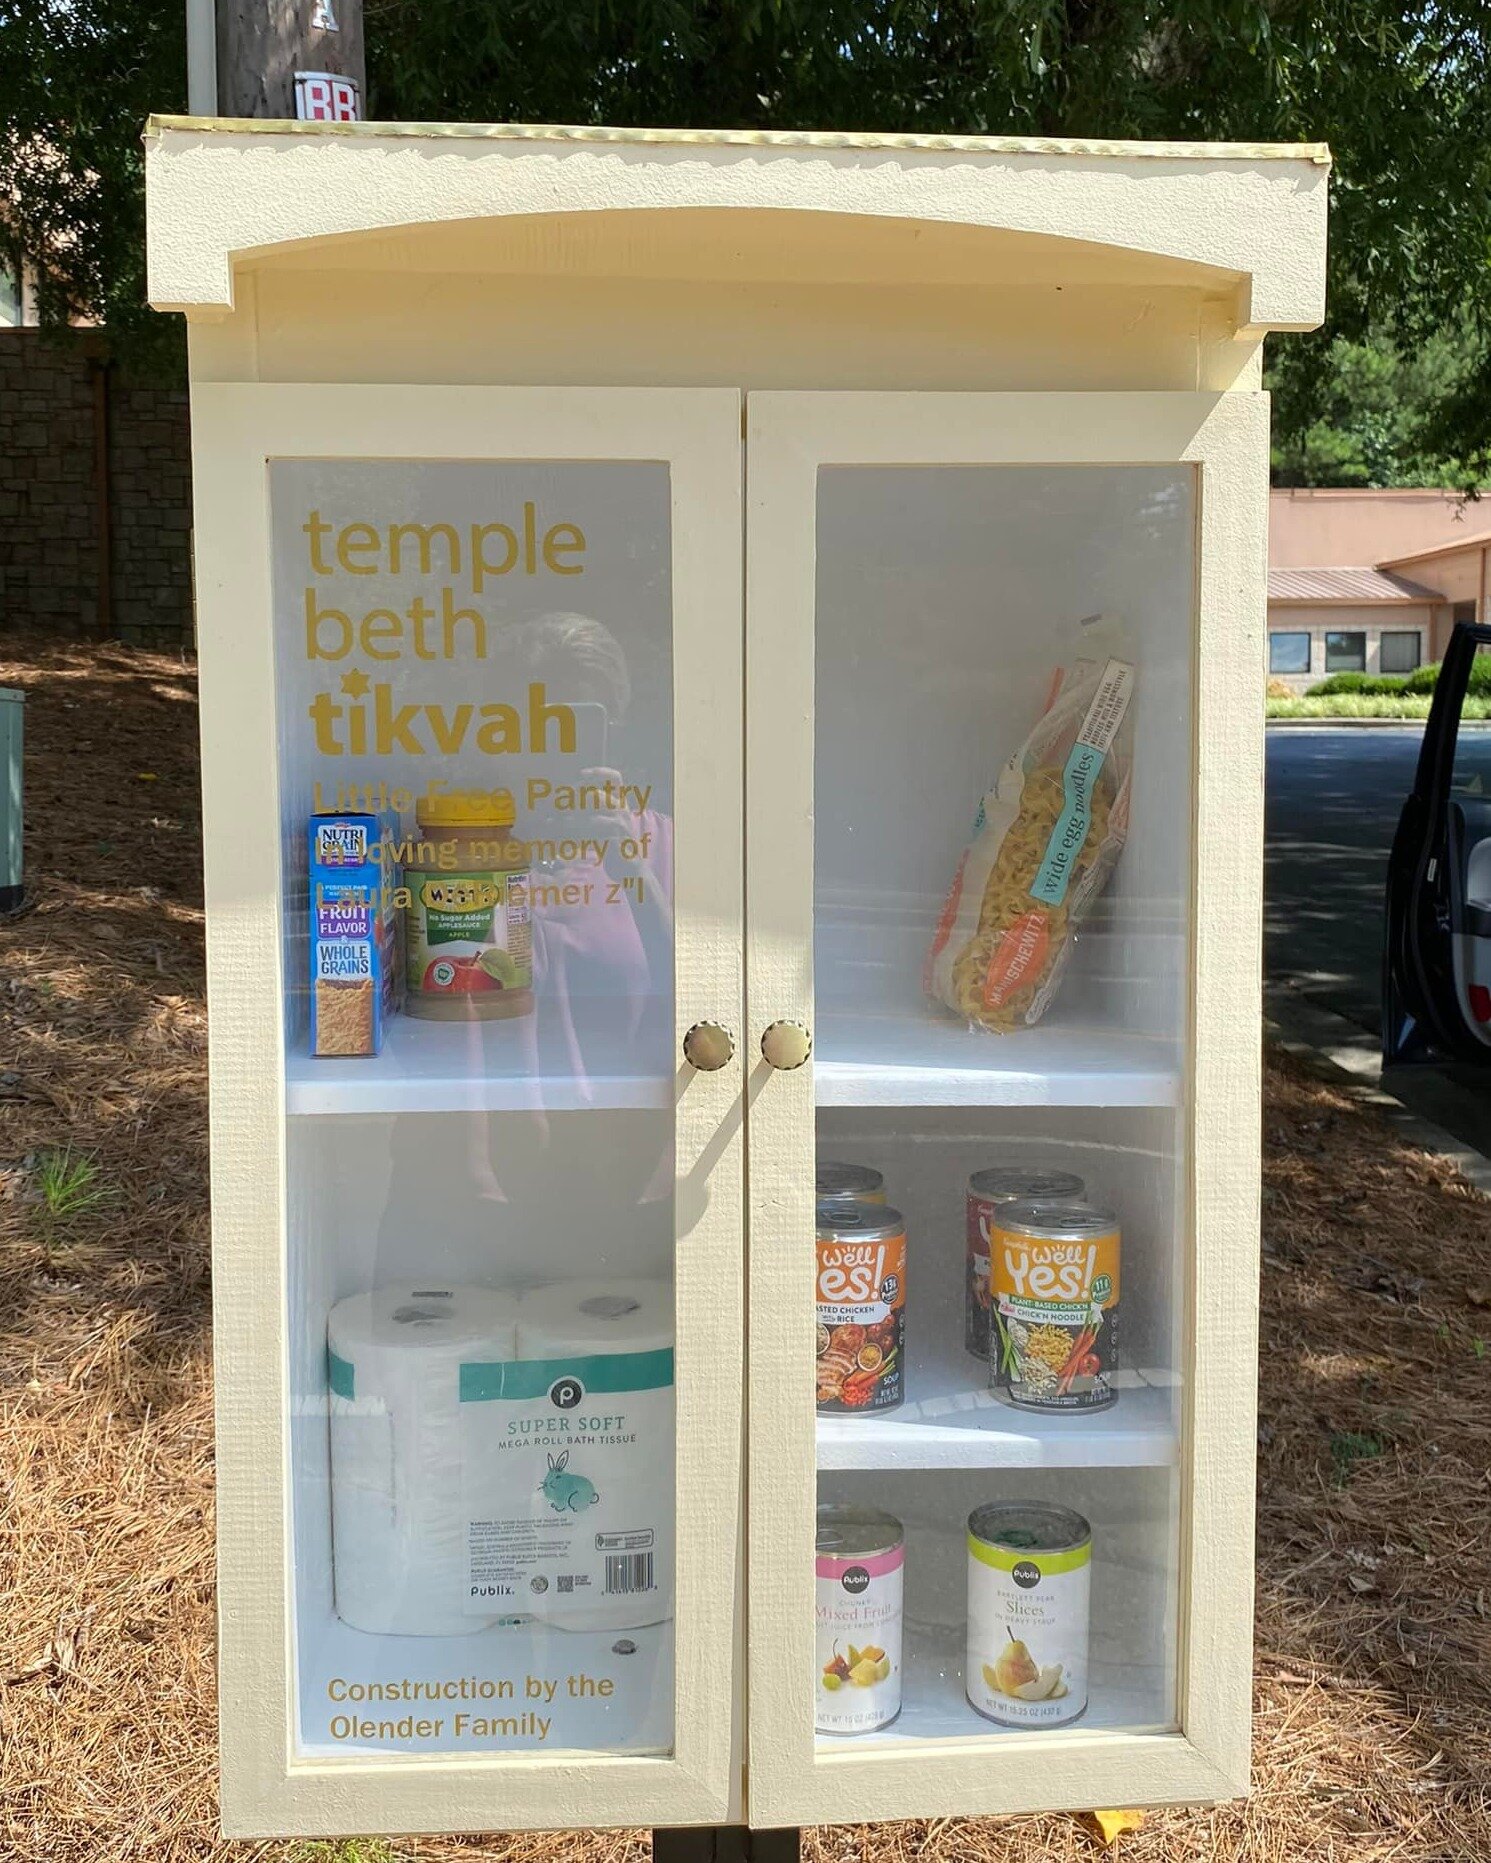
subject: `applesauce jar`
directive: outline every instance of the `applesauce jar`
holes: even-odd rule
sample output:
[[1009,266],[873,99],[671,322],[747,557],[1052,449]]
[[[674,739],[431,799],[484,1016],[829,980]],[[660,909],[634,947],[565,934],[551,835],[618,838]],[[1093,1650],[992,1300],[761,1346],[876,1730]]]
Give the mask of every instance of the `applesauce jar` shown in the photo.
[[512,832],[517,817],[511,792],[499,791],[451,791],[423,797],[416,806],[418,833],[409,848],[403,873],[407,991],[405,1009],[410,1016],[443,1020],[482,1020],[521,1016],[533,1010],[529,850]]

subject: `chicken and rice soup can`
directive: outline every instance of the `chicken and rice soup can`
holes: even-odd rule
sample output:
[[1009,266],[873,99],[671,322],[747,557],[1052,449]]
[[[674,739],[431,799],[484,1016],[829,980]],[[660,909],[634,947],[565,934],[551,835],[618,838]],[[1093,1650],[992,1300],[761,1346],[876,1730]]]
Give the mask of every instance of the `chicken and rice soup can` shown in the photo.
[[1039,1503],[993,1503],[975,1509],[968,1519],[967,1544],[968,1594],[965,1681],[968,1702],[983,1716],[1007,1726],[1026,1728],[1051,1728],[1077,1719],[1086,1711],[1092,1538],[1089,1523],[1075,1510]]
[[1033,1201],[1003,1205],[997,1210],[991,1241],[992,1330],[990,1384],[1015,1406],[1044,1411],[1092,1411],[1116,1400],[1121,1232],[1113,1211],[1085,1205]]
[[906,1231],[903,1217],[894,1209],[834,1198],[818,1204],[816,1250],[816,1401],[820,1414],[846,1414],[887,1410],[901,1403],[904,1393],[904,1322],[906,1291]]
[[990,1361],[991,1314],[990,1243],[998,1207],[1011,1201],[1081,1201],[1086,1194],[1082,1178],[1070,1172],[1015,1165],[986,1168],[972,1174],[968,1182],[966,1213],[965,1299],[965,1348],[987,1366]]
[[816,1196],[819,1201],[841,1198],[849,1198],[863,1203],[883,1206],[887,1202],[883,1174],[870,1167],[834,1161],[820,1161],[816,1168]]
[[900,1521],[890,1514],[864,1508],[823,1505],[817,1511],[815,1607],[816,1647],[815,1726],[820,1733],[845,1735],[872,1731],[896,1720],[902,1706],[902,1634],[904,1535]]

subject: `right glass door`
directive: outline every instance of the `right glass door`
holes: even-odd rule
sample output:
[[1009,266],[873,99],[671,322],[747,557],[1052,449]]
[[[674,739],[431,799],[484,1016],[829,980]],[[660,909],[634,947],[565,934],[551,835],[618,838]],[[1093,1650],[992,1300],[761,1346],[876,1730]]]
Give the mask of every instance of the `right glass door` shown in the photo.
[[[753,1822],[1001,1808],[1109,1801],[1070,1782],[1122,1745],[1139,1776],[1186,1752],[1195,1223],[1192,1160],[1198,684],[1204,449],[1184,442],[1210,397],[770,397],[756,403],[751,438],[748,903],[752,1026],[764,1046],[752,1122],[752,1366],[773,1320],[806,1348],[782,1354],[771,1467],[787,1441],[813,1475],[792,1494],[753,1457],[753,1657],[791,1681],[754,1710],[754,1736],[792,1755],[785,1790],[752,1766]],[[813,692],[801,741],[756,734],[765,679]],[[793,1607],[758,1637],[763,1558]],[[1118,399],[1139,404],[1126,440],[1087,417]],[[811,915],[811,965],[777,935],[796,909]],[[777,1029],[785,1021],[811,1030],[812,1057],[802,1068]],[[801,862],[788,773],[812,800]],[[1242,1360],[1235,1395],[1247,1408],[1253,1371]],[[764,1427],[759,1381],[752,1386],[753,1429]]]

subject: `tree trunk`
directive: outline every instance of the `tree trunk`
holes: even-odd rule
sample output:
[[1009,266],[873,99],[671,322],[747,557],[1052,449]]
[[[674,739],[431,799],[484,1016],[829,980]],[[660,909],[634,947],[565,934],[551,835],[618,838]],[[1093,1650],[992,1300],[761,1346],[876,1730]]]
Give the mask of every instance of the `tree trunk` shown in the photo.
[[256,0],[217,0],[218,112],[222,117],[293,118],[297,116],[295,73],[323,73],[353,81],[357,94],[357,116],[361,116],[366,83],[361,0]]

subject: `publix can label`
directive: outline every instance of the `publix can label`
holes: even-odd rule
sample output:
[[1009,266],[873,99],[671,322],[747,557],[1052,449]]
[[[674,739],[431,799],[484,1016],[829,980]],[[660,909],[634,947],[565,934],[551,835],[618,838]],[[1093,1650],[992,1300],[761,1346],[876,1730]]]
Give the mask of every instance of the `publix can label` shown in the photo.
[[467,996],[532,988],[532,952],[529,875],[524,869],[406,876],[412,900],[407,913],[407,969],[411,989],[425,996]]
[[965,1685],[970,1704],[983,1716],[1010,1727],[1052,1728],[1077,1719],[1087,1707],[1091,1531],[1085,1518],[1071,1510],[1047,1505],[1011,1503],[979,1507],[969,1518],[967,1545],[967,1637]]
[[868,1732],[891,1723],[901,1712],[904,1537],[900,1522],[890,1515],[857,1507],[819,1507],[815,1587],[816,1653],[815,1722],[818,1732],[845,1735]]
[[495,1362],[469,1362],[459,1365],[461,1452],[468,1523],[466,1611],[473,1616],[529,1615],[564,1629],[623,1629],[666,1621],[673,1612],[674,1506],[673,1488],[674,1354],[667,1349]]

